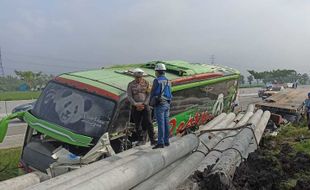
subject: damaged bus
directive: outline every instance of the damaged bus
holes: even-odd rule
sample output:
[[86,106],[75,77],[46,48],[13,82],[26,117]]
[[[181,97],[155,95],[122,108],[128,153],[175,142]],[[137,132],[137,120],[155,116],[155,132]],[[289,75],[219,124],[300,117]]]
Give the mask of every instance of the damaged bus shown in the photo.
[[178,61],[154,61],[149,63],[116,66],[96,70],[67,73],[58,76],[49,82],[38,99],[33,109],[29,111],[14,113],[2,119],[0,123],[0,142],[4,140],[9,121],[15,118],[23,118],[28,125],[24,141],[20,164],[28,172],[38,170],[46,173],[54,177],[124,150],[131,148],[136,140],[134,126],[130,117],[130,105],[126,95],[127,84],[134,79],[132,70],[138,67],[142,68],[146,73],[144,78],[152,84],[155,77],[154,68],[157,63],[164,63],[167,68],[166,76],[172,82],[173,100],[171,104],[170,123],[170,135],[184,134],[197,129],[199,125],[204,124],[220,113],[231,111],[238,89],[239,72],[230,68],[211,65]]

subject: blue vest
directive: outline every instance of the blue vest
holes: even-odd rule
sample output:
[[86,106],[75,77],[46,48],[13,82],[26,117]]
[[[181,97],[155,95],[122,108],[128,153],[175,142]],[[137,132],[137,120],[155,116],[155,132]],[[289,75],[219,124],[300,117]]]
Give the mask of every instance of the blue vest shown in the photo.
[[154,78],[153,85],[153,90],[151,94],[151,98],[155,96],[160,96],[162,91],[162,97],[166,99],[167,100],[171,101],[172,97],[171,88],[171,84],[165,76],[160,76],[155,79]]

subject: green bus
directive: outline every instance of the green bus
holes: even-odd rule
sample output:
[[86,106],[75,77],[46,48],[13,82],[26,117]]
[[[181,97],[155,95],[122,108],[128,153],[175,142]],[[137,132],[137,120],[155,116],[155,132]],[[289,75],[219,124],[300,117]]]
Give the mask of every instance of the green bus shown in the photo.
[[211,65],[178,61],[155,61],[142,64],[136,64],[115,66],[95,70],[67,73],[58,76],[49,82],[38,99],[33,109],[29,111],[12,114],[1,120],[0,125],[0,142],[4,140],[9,121],[20,116],[28,125],[23,146],[20,164],[26,171],[38,170],[47,173],[52,176],[56,176],[111,155],[131,148],[136,140],[130,112],[131,107],[126,95],[127,84],[134,79],[132,70],[138,67],[143,69],[146,74],[145,79],[152,83],[155,77],[154,67],[158,63],[164,63],[167,68],[166,75],[172,85],[173,99],[171,103],[170,118],[170,135],[184,134],[196,130],[198,126],[206,123],[221,112],[228,112],[232,110],[238,87],[239,72],[230,68]]

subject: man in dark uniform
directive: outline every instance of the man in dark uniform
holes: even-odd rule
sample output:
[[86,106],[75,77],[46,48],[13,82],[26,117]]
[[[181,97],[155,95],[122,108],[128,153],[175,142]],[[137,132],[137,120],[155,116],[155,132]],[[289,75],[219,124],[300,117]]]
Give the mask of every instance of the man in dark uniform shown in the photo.
[[134,80],[128,84],[127,91],[127,95],[130,102],[132,106],[132,110],[131,112],[133,120],[135,123],[136,130],[138,138],[138,145],[142,145],[145,144],[146,138],[146,132],[147,132],[152,146],[153,145],[157,143],[154,139],[154,131],[151,117],[151,113],[149,105],[150,95],[150,85],[148,81],[144,79],[143,80],[144,71],[141,69],[137,68],[133,70],[134,77],[135,75],[135,80]]

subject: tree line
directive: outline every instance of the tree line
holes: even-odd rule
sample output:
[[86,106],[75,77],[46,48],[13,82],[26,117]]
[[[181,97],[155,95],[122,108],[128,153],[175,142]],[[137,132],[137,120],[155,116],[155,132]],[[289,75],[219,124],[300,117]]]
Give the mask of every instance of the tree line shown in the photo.
[[[279,69],[275,70],[259,72],[252,70],[248,70],[249,76],[247,76],[247,80],[249,84],[252,84],[255,79],[257,84],[264,83],[264,84],[277,82],[278,83],[291,83],[296,82],[303,85],[305,84],[309,84],[309,75],[306,73],[301,74],[294,70],[282,69]],[[245,84],[245,78],[242,74],[240,77],[240,84]]]
[[4,77],[0,77],[0,92],[7,91],[15,91],[19,90],[19,87],[24,84],[27,85],[28,89],[31,90],[39,90],[46,85],[48,81],[54,77],[55,76],[51,75],[45,74],[41,72],[23,71],[19,71],[15,70],[15,74],[16,76],[9,75]]

